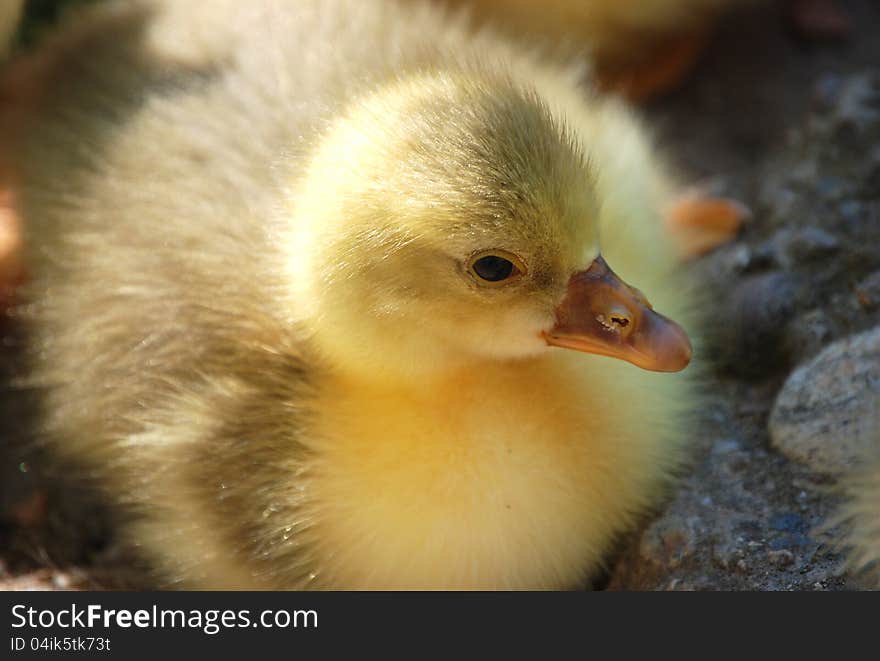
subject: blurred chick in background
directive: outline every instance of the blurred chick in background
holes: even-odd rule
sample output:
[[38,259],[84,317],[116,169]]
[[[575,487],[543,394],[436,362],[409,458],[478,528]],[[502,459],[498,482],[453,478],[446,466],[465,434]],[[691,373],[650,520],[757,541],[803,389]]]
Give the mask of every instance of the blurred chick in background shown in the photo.
[[485,23],[502,25],[519,38],[540,41],[586,52],[594,65],[599,84],[605,89],[619,92],[633,100],[641,100],[676,86],[691,69],[719,17],[732,8],[755,3],[762,0],[641,0],[633,2],[614,0],[550,0],[539,2],[532,0],[448,0],[453,4],[470,8]]
[[559,588],[580,586],[599,569],[614,540],[659,501],[687,453],[690,415],[701,405],[688,369],[692,348],[681,323],[695,333],[695,298],[677,270],[680,248],[661,215],[676,191],[673,179],[626,106],[581,88],[578,70],[450,18],[434,5],[357,0],[282,2],[137,0],[100,5],[82,14],[9,75],[13,84],[26,71],[30,83],[3,112],[4,155],[24,223],[31,280],[15,313],[30,326],[31,384],[43,392],[43,432],[51,448],[120,507],[125,538],[151,561],[162,585],[219,588]]

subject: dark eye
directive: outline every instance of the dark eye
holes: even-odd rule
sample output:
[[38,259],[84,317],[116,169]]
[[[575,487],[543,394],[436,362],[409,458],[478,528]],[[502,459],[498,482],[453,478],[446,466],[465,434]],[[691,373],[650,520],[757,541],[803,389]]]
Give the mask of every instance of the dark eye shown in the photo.
[[515,267],[512,262],[502,257],[490,255],[481,258],[474,262],[473,269],[478,276],[483,279],[492,282],[496,282],[504,280],[512,275]]
[[523,269],[518,265],[520,261],[512,255],[507,255],[503,256],[494,252],[489,254],[484,254],[473,259],[470,266],[470,270],[481,280],[487,283],[497,284],[502,283],[515,277],[523,273]]

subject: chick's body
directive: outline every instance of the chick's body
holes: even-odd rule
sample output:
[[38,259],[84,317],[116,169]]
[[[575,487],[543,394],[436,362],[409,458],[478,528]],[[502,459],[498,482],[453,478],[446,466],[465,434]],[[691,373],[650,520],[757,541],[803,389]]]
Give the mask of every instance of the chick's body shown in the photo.
[[[644,289],[658,309],[680,319],[686,316],[670,243],[658,220],[668,187],[634,121],[612,101],[582,96],[574,71],[528,57],[490,34],[476,34],[428,6],[347,0],[297,2],[170,1],[118,3],[88,12],[27,66],[40,80],[14,121],[15,166],[34,277],[29,290],[34,380],[45,389],[46,433],[59,453],[87,469],[130,514],[126,535],[154,561],[166,581],[195,587],[496,588],[576,586],[598,567],[615,536],[656,500],[683,451],[690,390],[686,376],[647,372],[622,361],[549,347],[543,337],[572,272],[590,265],[599,251],[623,278]],[[523,272],[501,288],[474,276],[472,255],[502,247]]]

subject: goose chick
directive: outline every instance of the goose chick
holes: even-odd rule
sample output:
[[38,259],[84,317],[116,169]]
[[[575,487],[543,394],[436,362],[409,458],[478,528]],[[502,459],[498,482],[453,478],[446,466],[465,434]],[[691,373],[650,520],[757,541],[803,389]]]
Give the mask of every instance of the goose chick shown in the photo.
[[45,433],[57,454],[90,475],[124,511],[125,535],[157,568],[164,585],[219,588],[555,588],[580,586],[600,565],[613,540],[659,499],[684,454],[693,393],[685,372],[692,350],[682,327],[653,310],[636,283],[665,314],[687,320],[689,299],[675,272],[675,250],[659,219],[670,186],[636,121],[615,101],[583,94],[572,69],[531,58],[492,34],[477,34],[429,6],[356,0],[289,3],[167,0],[113,3],[84,14],[26,66],[43,82],[7,124],[33,276],[21,314],[32,324],[32,380],[44,390]]

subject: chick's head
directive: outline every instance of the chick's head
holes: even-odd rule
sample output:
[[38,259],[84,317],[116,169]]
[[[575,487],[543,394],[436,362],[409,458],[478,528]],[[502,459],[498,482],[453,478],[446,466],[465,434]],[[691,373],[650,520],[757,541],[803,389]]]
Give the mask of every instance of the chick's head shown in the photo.
[[544,103],[538,93],[505,80],[436,73],[399,82],[360,101],[320,139],[301,185],[292,197],[293,217],[288,272],[305,325],[313,330],[314,345],[334,362],[378,373],[390,369],[417,374],[479,360],[509,360],[529,357],[561,347],[621,358],[650,369],[681,369],[691,355],[685,334],[673,323],[653,312],[641,293],[619,280],[600,256],[599,225],[603,202],[584,137]]

